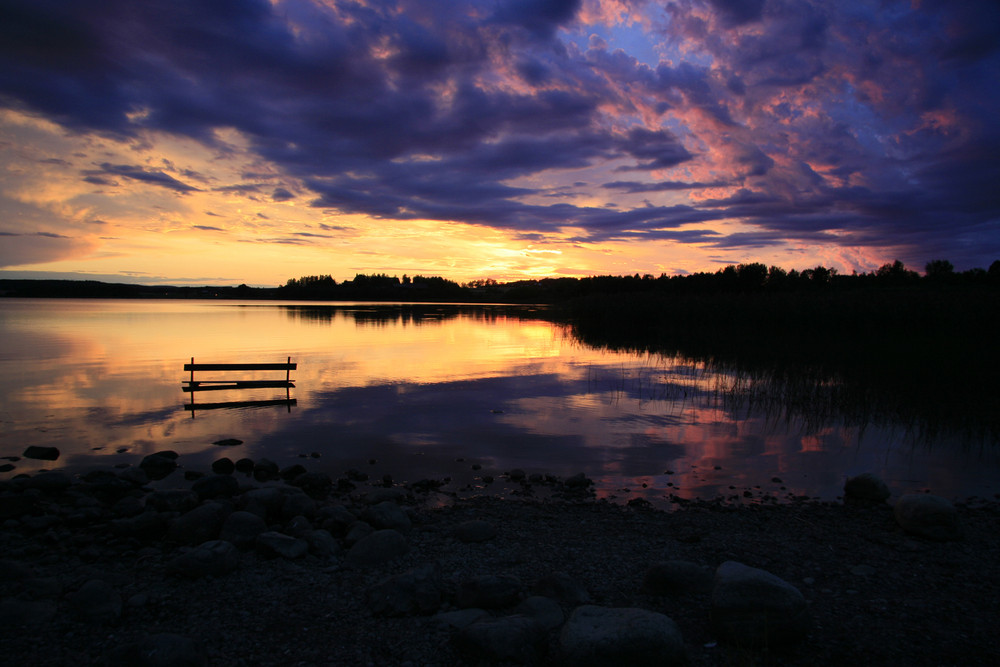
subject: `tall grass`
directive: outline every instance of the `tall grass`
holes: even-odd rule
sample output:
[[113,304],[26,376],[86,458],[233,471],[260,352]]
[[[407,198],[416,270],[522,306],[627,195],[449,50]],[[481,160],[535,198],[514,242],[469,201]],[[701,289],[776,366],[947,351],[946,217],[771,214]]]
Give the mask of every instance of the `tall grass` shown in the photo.
[[562,312],[570,319],[574,335],[591,346],[681,355],[700,360],[717,370],[736,373],[737,380],[726,392],[734,399],[780,405],[809,419],[845,418],[860,424],[890,420],[903,423],[931,438],[944,431],[957,431],[969,438],[1000,443],[1000,290],[962,286],[958,288],[916,288],[812,292],[730,293],[683,295],[652,293],[595,295],[568,303]]

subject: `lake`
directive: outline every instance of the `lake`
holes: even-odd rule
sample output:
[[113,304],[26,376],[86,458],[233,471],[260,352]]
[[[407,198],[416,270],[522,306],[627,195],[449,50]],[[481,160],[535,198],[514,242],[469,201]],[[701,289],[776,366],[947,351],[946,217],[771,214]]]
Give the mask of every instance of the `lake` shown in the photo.
[[[598,496],[621,502],[640,497],[667,508],[670,496],[750,502],[797,495],[831,500],[840,495],[846,477],[868,470],[882,476],[896,494],[928,489],[946,497],[992,496],[1000,490],[1000,458],[996,450],[942,437],[928,441],[893,423],[861,426],[801,419],[773,406],[763,411],[727,400],[717,390],[734,379],[684,358],[593,349],[573,338],[568,327],[541,316],[544,307],[413,304],[406,305],[212,301],[40,300],[0,299],[0,457],[19,458],[28,445],[55,446],[62,452],[57,461],[15,460],[0,479],[49,468],[80,472],[96,467],[135,465],[148,453],[174,449],[183,468],[206,471],[216,458],[269,458],[283,467],[297,463],[337,478],[352,468],[380,481],[388,474],[395,484],[449,477],[448,491],[510,495],[520,488],[501,476],[510,469],[566,477],[582,471],[595,482]],[[284,362],[288,356],[297,364],[293,389],[239,389],[191,394],[182,391],[186,362]],[[236,447],[211,444],[227,438],[244,441]],[[177,471],[161,484],[184,482]]]

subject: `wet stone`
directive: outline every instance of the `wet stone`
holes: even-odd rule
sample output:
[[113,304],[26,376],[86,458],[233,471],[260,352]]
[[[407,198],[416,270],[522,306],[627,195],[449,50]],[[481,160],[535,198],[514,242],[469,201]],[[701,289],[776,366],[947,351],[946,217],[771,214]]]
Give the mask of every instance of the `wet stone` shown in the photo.
[[26,448],[22,455],[25,458],[37,460],[48,460],[53,461],[58,459],[60,455],[60,451],[57,447],[37,446],[33,445]]

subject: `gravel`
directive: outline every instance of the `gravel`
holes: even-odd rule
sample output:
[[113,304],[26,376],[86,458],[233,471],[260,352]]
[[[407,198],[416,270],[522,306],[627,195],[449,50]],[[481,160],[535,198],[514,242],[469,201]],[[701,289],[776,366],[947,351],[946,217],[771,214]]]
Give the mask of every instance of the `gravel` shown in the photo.
[[[908,535],[898,526],[889,503],[851,504],[809,501],[775,504],[686,503],[671,512],[589,499],[516,500],[490,497],[454,498],[434,492],[400,494],[397,498],[412,526],[399,526],[407,549],[387,562],[347,557],[346,535],[351,517],[365,516],[364,489],[320,499],[312,522],[319,528],[325,515],[333,540],[299,558],[272,557],[253,549],[236,552],[236,568],[216,576],[184,577],[171,574],[167,565],[194,547],[170,540],[168,529],[122,534],[106,499],[97,504],[73,488],[19,502],[0,527],[0,642],[4,663],[41,665],[202,664],[224,667],[259,665],[475,665],[491,656],[459,651],[450,619],[476,616],[456,613],[455,595],[463,583],[491,575],[518,590],[509,607],[488,610],[494,618],[513,614],[517,604],[532,595],[535,583],[557,574],[581,588],[594,606],[639,608],[666,615],[678,625],[690,665],[1000,665],[1000,503],[974,500],[956,504],[964,538],[945,542]],[[667,561],[684,561],[713,571],[723,562],[734,561],[769,572],[798,588],[806,599],[812,623],[805,641],[786,647],[739,647],[717,641],[710,622],[710,582],[656,595],[642,588],[648,570]],[[440,607],[400,616],[375,615],[366,596],[375,583],[437,562],[445,590]],[[549,630],[537,664],[561,664],[557,628]],[[82,591],[91,593],[101,614],[81,610]],[[241,509],[240,498],[203,500]],[[459,539],[473,525],[484,539]],[[286,525],[269,517],[267,530],[281,532]],[[160,663],[141,648],[159,645]],[[3,495],[15,498],[22,491],[5,488]],[[575,603],[563,601],[563,610],[568,617]],[[184,646],[167,650],[174,635]]]

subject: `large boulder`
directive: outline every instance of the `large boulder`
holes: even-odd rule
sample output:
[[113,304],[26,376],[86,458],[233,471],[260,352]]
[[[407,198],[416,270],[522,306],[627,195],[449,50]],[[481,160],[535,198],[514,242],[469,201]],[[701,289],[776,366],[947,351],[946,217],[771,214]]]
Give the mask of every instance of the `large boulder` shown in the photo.
[[805,598],[796,587],[769,572],[732,561],[726,561],[717,569],[711,597],[711,616],[713,628],[720,640],[742,646],[773,646],[798,642],[805,638],[811,624]]
[[944,541],[962,539],[963,533],[957,509],[947,500],[939,496],[928,494],[909,494],[901,497],[895,505],[894,514],[897,522],[906,532],[933,540]]
[[591,605],[584,605],[575,609],[561,630],[558,645],[567,665],[678,665],[686,663],[686,656],[682,635],[676,623],[666,615],[639,608],[608,608]]
[[858,501],[870,503],[884,503],[890,496],[890,490],[882,479],[871,473],[863,473],[846,480],[844,487],[845,499],[851,501]]

